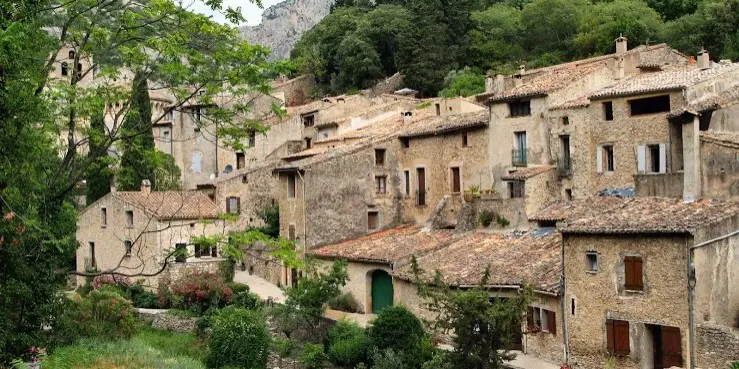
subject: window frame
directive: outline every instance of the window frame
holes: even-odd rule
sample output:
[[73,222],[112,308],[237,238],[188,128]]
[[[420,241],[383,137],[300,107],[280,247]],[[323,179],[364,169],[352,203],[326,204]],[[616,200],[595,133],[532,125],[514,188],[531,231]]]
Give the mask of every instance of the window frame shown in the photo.
[[[371,210],[367,212],[367,228],[368,232],[372,232],[376,231],[380,229],[380,215],[379,211],[375,210]],[[372,220],[374,217],[374,229],[372,226]]]
[[613,121],[614,119],[613,101],[607,101],[602,103],[603,117],[604,121]]
[[665,113],[671,111],[671,106],[670,95],[668,94],[632,99],[627,101],[629,105],[629,112],[631,117],[635,117],[647,115]]
[[[455,194],[460,194],[462,191],[462,174],[460,166],[454,166],[449,168],[450,172],[449,171],[450,179],[450,193]],[[456,176],[454,175],[456,170]]]
[[599,263],[600,259],[598,253],[593,251],[589,251],[585,253],[586,259],[585,258],[586,264],[586,272],[590,273],[595,274],[599,272]]
[[[226,212],[229,214],[233,215],[237,215],[241,213],[240,202],[240,197],[234,196],[230,196],[226,198]],[[232,204],[232,201],[235,201],[235,204]]]
[[406,169],[405,171],[404,169],[405,190],[405,196],[409,197],[411,194],[411,179],[410,170]]
[[[610,319],[606,319],[606,340],[607,352],[612,355],[621,356],[626,356],[630,355],[630,350],[629,321]],[[623,333],[625,328],[625,336]],[[623,336],[626,338],[622,340]]]
[[126,221],[126,228],[133,228],[134,226],[134,214],[133,210],[127,210],[125,211]]
[[610,144],[602,146],[604,154],[603,161],[604,159],[604,172],[609,173],[615,173],[615,152],[614,145]]
[[375,178],[375,194],[382,195],[387,194],[387,176],[385,175],[376,175]]
[[512,101],[508,103],[509,115],[510,118],[531,116],[531,100],[518,100],[516,101]]
[[101,218],[101,223],[102,221],[101,227],[106,228],[108,223],[107,220],[107,209],[106,207],[102,207],[100,210]]
[[380,167],[384,167],[386,162],[386,149],[382,148],[376,148],[375,151],[375,166]]
[[508,180],[509,194],[509,198],[525,198],[525,181],[521,180]]
[[132,249],[133,245],[132,241],[128,240],[125,240],[124,243],[125,257],[130,257],[132,254]]
[[287,197],[290,198],[296,198],[297,192],[297,184],[296,186],[297,180],[295,174],[291,173],[290,172],[287,176]]
[[469,142],[468,132],[463,132],[462,135],[462,146],[463,148],[467,148],[470,147]]
[[643,259],[641,256],[631,255],[627,255],[623,257],[624,271],[624,289],[627,291],[636,291],[640,292],[644,291],[644,274]]

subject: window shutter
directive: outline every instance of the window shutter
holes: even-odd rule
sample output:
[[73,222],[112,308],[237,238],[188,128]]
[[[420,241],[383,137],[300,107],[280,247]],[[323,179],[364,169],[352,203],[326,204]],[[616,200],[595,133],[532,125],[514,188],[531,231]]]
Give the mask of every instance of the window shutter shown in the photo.
[[629,321],[618,321],[614,321],[615,340],[614,341],[614,353],[618,355],[630,355],[629,329]]
[[556,320],[556,315],[554,311],[551,311],[547,310],[546,313],[547,313],[548,329],[548,330],[551,334],[556,335],[556,325],[557,327]]
[[236,200],[236,209],[235,213],[238,214],[240,214],[241,210],[240,203],[241,198],[239,197],[237,197]]
[[533,326],[534,324],[534,311],[533,307],[529,306],[528,309],[526,318],[527,320],[527,328]]
[[613,320],[607,320],[606,323],[607,348],[608,353],[613,354],[614,354],[615,351],[614,338],[615,333],[614,322]]
[[659,147],[659,173],[666,173],[666,145],[664,144],[660,144]]
[[232,213],[231,206],[231,199],[230,197],[226,199],[226,212],[227,214],[231,214]]
[[598,175],[603,173],[603,148],[599,146],[598,148],[597,146],[597,152],[596,159],[597,171]]
[[639,145],[638,148],[638,156],[637,154],[638,160],[638,173],[645,173],[646,171],[646,146],[644,145]]
[[626,256],[624,259],[624,275],[625,279],[624,281],[626,289],[630,289],[635,284],[634,277],[634,258],[630,256]]
[[642,259],[634,257],[633,260],[633,286],[641,290],[643,289],[643,270]]

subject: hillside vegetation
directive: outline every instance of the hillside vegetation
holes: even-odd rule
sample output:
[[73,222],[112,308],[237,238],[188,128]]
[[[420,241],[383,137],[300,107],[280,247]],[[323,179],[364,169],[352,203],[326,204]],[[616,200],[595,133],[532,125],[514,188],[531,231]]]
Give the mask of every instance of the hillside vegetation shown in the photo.
[[423,96],[435,96],[445,89],[443,95],[466,95],[483,91],[483,73],[510,73],[523,64],[530,68],[539,67],[612,52],[615,48],[613,40],[622,34],[628,38],[630,48],[640,45],[664,42],[687,54],[695,54],[702,46],[710,51],[714,59],[739,59],[739,0],[622,0],[604,1],[568,0],[380,0],[373,2],[366,0],[339,0],[330,14],[301,37],[291,55],[303,71],[315,74],[326,92],[338,93],[369,87],[376,79],[402,72],[407,86],[419,90]]

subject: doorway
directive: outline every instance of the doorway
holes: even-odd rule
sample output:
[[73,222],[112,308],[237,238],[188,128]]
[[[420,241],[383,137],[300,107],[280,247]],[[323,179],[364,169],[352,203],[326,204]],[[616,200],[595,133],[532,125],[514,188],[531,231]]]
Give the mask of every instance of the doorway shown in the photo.
[[372,313],[376,314],[384,309],[393,305],[394,291],[391,277],[385,270],[374,270],[371,275],[371,291]]
[[682,346],[680,329],[675,327],[662,326],[658,325],[648,325],[652,334],[652,347],[655,369],[663,369],[673,367],[682,367]]
[[426,196],[425,172],[425,168],[417,168],[417,206],[426,206]]

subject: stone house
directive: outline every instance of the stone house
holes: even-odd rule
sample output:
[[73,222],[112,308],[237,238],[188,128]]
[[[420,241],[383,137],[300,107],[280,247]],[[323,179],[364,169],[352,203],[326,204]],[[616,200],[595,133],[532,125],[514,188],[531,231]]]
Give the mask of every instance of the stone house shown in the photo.
[[539,220],[558,219],[563,238],[564,302],[564,335],[568,362],[578,368],[602,367],[608,357],[615,356],[618,368],[647,368],[688,367],[690,362],[697,367],[712,368],[725,367],[737,357],[739,298],[736,293],[738,282],[730,271],[737,269],[737,262],[729,256],[739,250],[739,207],[734,203],[709,200],[686,203],[679,199],[653,198],[612,199],[606,200],[584,200],[568,205],[558,205],[544,211]]
[[[113,271],[145,280],[147,286],[154,287],[160,277],[169,275],[173,270],[178,273],[189,268],[211,271],[217,271],[219,250],[205,250],[192,242],[193,237],[223,234],[224,224],[217,219],[219,210],[209,198],[200,192],[152,192],[148,181],[143,181],[141,191],[131,192],[121,192],[113,191],[79,212],[76,237],[79,244],[76,254],[77,272],[84,272],[91,269],[102,271]],[[187,249],[188,258],[177,260],[170,254],[178,248]],[[78,286],[85,282],[84,277],[77,277]]]

